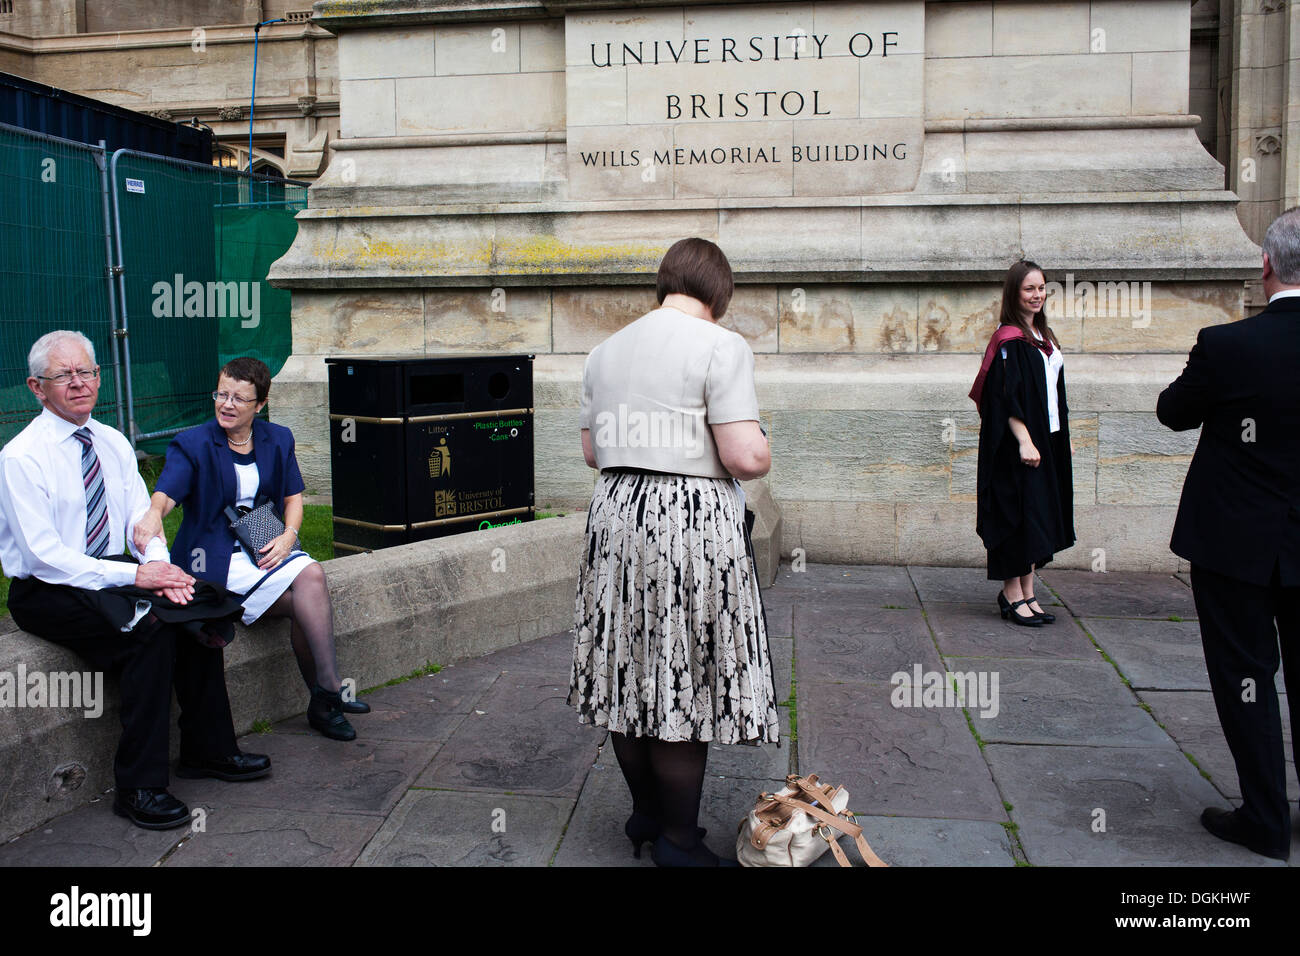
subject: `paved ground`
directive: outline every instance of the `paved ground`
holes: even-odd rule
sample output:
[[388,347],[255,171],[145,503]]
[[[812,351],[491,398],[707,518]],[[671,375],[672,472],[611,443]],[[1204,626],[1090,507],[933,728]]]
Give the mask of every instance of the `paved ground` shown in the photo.
[[[795,768],[847,786],[868,838],[881,857],[896,865],[1283,865],[1210,837],[1197,822],[1202,808],[1238,800],[1236,775],[1209,694],[1190,588],[1177,576],[1047,570],[1040,577],[1039,595],[1057,605],[1058,623],[1035,631],[1000,621],[984,571],[965,569],[811,566],[800,574],[785,568],[766,598],[786,730],[781,747],[713,747],[701,819],[714,850],[732,850],[736,825],[760,790],[773,789]],[[272,754],[274,774],[247,784],[176,780],[172,792],[206,814],[202,831],[145,832],[112,815],[107,797],[0,847],[0,864],[137,865],[652,865],[632,858],[621,829],[631,803],[603,731],[579,724],[566,704],[570,635],[560,634],[370,693],[374,714],[355,719],[360,739],[344,745],[310,733],[302,716],[240,741],[244,749]],[[895,708],[892,675],[945,671],[984,675],[986,692],[965,708],[906,692],[906,706]],[[1292,801],[1297,795],[1287,727],[1287,755]]]

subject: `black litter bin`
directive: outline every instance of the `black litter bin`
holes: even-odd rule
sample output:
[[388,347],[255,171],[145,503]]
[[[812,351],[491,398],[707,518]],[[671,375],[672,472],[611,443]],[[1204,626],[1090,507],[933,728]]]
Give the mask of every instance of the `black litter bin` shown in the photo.
[[362,551],[534,519],[533,355],[473,355],[448,357],[328,357],[334,541],[337,554]]

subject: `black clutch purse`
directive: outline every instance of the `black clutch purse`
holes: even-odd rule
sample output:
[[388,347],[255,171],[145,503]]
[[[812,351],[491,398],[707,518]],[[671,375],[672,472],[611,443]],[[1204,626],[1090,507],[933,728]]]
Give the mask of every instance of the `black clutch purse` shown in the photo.
[[239,543],[255,565],[263,558],[262,549],[273,540],[283,534],[286,529],[282,521],[275,511],[270,501],[266,501],[251,510],[245,508],[242,512],[229,505],[223,510],[230,523],[230,529]]

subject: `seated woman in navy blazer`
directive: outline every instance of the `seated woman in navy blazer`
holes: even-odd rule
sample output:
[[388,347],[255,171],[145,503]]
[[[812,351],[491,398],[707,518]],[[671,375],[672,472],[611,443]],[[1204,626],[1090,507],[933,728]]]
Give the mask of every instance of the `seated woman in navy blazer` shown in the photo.
[[[271,377],[268,367],[256,358],[240,357],[226,364],[218,375],[215,419],[180,433],[172,440],[147,513],[135,527],[135,540],[147,542],[162,533],[162,519],[179,503],[184,514],[171,551],[172,562],[194,574],[245,596],[243,623],[250,624],[264,614],[291,618],[291,640],[300,671],[312,694],[307,717],[312,727],[333,739],[352,740],[356,734],[344,713],[367,713],[369,705],[342,699],[334,645],[332,610],[322,567],[299,548],[297,533],[302,523],[304,485],[294,453],[294,439],[289,429],[255,417],[267,403]],[[267,499],[282,509],[286,532],[265,547],[255,565],[235,539],[224,510],[227,506],[251,508]]]

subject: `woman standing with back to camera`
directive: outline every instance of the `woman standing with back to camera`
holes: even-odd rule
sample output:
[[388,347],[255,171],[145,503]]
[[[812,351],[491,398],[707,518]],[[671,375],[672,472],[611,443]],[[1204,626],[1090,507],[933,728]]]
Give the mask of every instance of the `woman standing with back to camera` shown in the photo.
[[569,698],[581,720],[609,728],[613,748],[631,793],[634,811],[623,829],[638,857],[642,842],[653,842],[652,857],[659,866],[735,866],[735,860],[721,860],[703,845],[697,821],[710,741],[726,744],[777,742],[778,720],[769,651],[756,572],[748,549],[738,479],[760,478],[770,467],[770,450],[759,424],[751,349],[740,335],[717,326],[735,290],[730,266],[719,247],[694,237],[674,243],[659,266],[656,293],[660,306],[594,348],[584,367],[580,431],[586,463],[600,471],[590,507],[576,605],[576,632]]
[[1030,260],[1013,264],[1004,281],[999,324],[986,349],[982,365],[970,394],[981,414],[977,487],[977,531],[988,552],[988,579],[1004,582],[997,599],[1002,618],[1023,626],[1037,627],[1054,622],[1055,616],[1042,610],[1034,595],[1034,571],[1074,543],[1071,448],[1063,360],[1059,342],[1048,325],[1044,310],[1046,288],[1043,270]]

